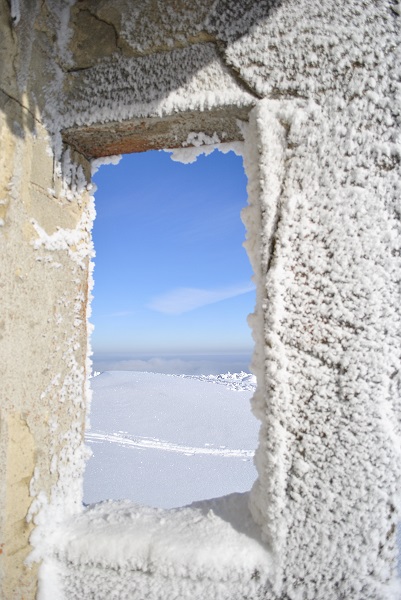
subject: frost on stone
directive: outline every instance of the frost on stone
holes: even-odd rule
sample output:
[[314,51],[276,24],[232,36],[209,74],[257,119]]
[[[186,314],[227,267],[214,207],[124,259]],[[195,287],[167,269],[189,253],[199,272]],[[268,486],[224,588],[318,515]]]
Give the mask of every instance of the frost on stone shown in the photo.
[[91,173],[92,177],[94,176],[101,166],[110,164],[112,165],[116,165],[121,161],[122,157],[122,155],[113,155],[92,160],[91,163]]
[[[269,550],[263,543],[247,508],[248,494],[234,494],[221,498],[199,502],[186,507],[168,510],[140,506],[128,501],[106,502],[91,507],[78,517],[66,522],[52,538],[53,552],[46,562],[45,571],[51,580],[58,579],[58,586],[68,600],[94,597],[98,600],[105,600],[114,597],[120,600],[158,600],[162,598],[193,598],[197,600],[235,600],[258,598],[269,588],[268,578],[273,566]],[[50,596],[44,593],[41,600],[50,600]]]
[[162,116],[179,111],[201,111],[228,105],[245,106],[253,103],[253,97],[238,84],[220,59],[213,44],[199,44],[169,52],[135,58],[123,57],[116,55],[106,59],[88,70],[78,74],[70,81],[72,98],[66,98],[63,119],[63,126],[88,125],[95,122],[120,121],[136,117],[151,116]]
[[17,26],[19,22],[21,17],[20,3],[19,0],[11,0],[11,4],[10,8],[11,18],[13,22],[13,25]]
[[[381,136],[386,103],[382,107],[384,114],[359,112],[358,127],[352,127],[355,111],[364,106],[357,97],[349,107],[328,93],[325,105],[262,101],[254,111],[249,128],[258,136],[259,166],[249,164],[246,152],[254,149],[245,139],[245,167],[250,181],[257,178],[260,199],[259,212],[250,195],[251,205],[245,212],[248,233],[254,231],[254,222],[262,235],[260,242],[249,248],[251,259],[255,250],[260,252],[257,308],[253,320],[256,332],[255,370],[264,380],[266,395],[257,390],[252,405],[262,424],[255,461],[260,476],[251,493],[251,512],[263,530],[277,560],[273,584],[295,599],[297,578],[302,578],[304,594],[332,599],[352,588],[355,598],[397,598],[394,577],[396,549],[394,532],[399,516],[401,463],[399,387],[399,361],[401,322],[399,313],[400,231],[396,192],[396,168],[381,169],[372,142]],[[314,582],[310,573],[324,573],[327,581]],[[343,108],[333,116],[332,108],[337,101]],[[359,150],[348,152],[354,143]]]
[[66,251],[69,257],[83,269],[87,267],[88,259],[92,254],[92,244],[89,235],[91,228],[93,219],[94,209],[92,208],[84,212],[76,229],[67,229],[59,228],[52,234],[47,234],[45,230],[32,218],[31,222],[38,236],[33,243],[35,250],[42,248],[47,251],[54,252]]
[[[141,57],[115,55],[84,71],[70,72],[67,78],[60,64],[69,66],[68,2],[47,2],[56,42],[51,56],[43,118],[52,137],[56,177],[61,177],[64,197],[77,203],[86,184],[82,167],[75,167],[63,149],[60,130],[64,127],[233,106],[257,105],[246,128],[244,160],[248,179],[249,206],[242,212],[247,229],[246,247],[254,269],[258,304],[249,319],[256,344],[252,368],[258,380],[252,408],[262,423],[256,461],[259,477],[248,500],[251,512],[274,557],[269,576],[276,590],[270,597],[381,600],[400,597],[394,589],[395,531],[400,512],[401,448],[400,316],[399,95],[399,3],[382,0],[361,3],[301,0],[248,2],[221,0],[207,10],[200,6],[195,35],[204,29],[219,41],[219,53],[211,41],[178,49],[180,32],[171,2],[152,40],[175,49]],[[79,338],[73,334],[68,339],[69,351],[64,354],[69,373],[59,381],[61,404],[70,403],[74,416],[60,456],[52,456],[51,466],[60,476],[50,498],[37,487],[37,472],[32,481],[33,501],[30,516],[38,525],[31,540],[37,557],[49,557],[41,572],[41,585],[51,580],[52,566],[70,551],[59,542],[56,524],[79,509],[80,481],[85,453],[82,441],[83,384],[91,362],[88,350],[86,366],[77,363],[74,352]],[[71,259],[72,269],[87,268],[91,250],[89,239],[91,215],[87,211],[76,229],[60,229],[50,235],[34,221],[37,238],[34,243],[44,263],[63,253]],[[70,550],[75,571],[62,573],[72,599],[82,597],[86,584],[107,593],[119,584],[116,571],[100,569],[89,554],[98,547],[85,544],[85,535]],[[125,41],[138,51],[148,51],[149,21],[138,18],[145,10],[138,2],[122,28]],[[106,507],[97,507],[76,523],[77,531],[96,520],[123,525],[158,513],[129,509],[122,519]],[[224,139],[206,139],[194,131],[185,149],[175,151],[174,155],[185,161]],[[154,572],[165,565],[176,538],[158,536]],[[19,80],[22,89],[29,71],[32,31],[26,28]],[[74,298],[72,323],[77,332],[82,325],[82,297]],[[18,10],[19,3],[13,0],[10,8],[21,29],[31,12]],[[120,565],[120,549],[113,539],[105,565]],[[22,175],[22,161],[10,185],[10,197],[19,201],[18,182]],[[48,427],[56,435],[58,424],[53,415]],[[183,24],[192,20],[193,8],[183,17]],[[146,547],[145,568],[152,547],[152,539]],[[155,573],[155,598],[161,580]],[[202,599],[209,596],[202,581]],[[86,563],[94,579],[87,580]],[[134,34],[142,25],[143,37]],[[145,571],[141,582],[151,579]],[[98,537],[106,546],[107,535]],[[16,142],[20,152],[23,137]]]
[[[83,440],[84,426],[91,397],[91,392],[86,376],[91,370],[90,341],[87,348],[81,348],[85,330],[90,334],[91,326],[86,321],[90,314],[87,302],[93,285],[92,270],[93,243],[90,234],[94,217],[94,199],[90,197],[78,198],[84,179],[79,167],[73,169],[70,162],[66,160],[60,164],[61,173],[65,175],[61,191],[71,190],[71,200],[82,206],[85,199],[80,221],[74,229],[59,228],[50,235],[32,218],[32,224],[37,236],[32,243],[38,258],[46,265],[58,265],[66,270],[66,278],[77,286],[74,294],[66,292],[58,297],[54,317],[55,326],[63,331],[57,351],[62,353],[63,372],[55,374],[40,396],[40,401],[50,406],[51,412],[49,423],[49,452],[50,474],[56,478],[50,491],[46,492],[38,487],[36,472],[31,482],[31,494],[33,498],[28,517],[36,526],[30,538],[30,543],[33,549],[29,557],[29,562],[40,561],[51,554],[51,541],[53,532],[57,531],[60,523],[69,515],[82,511],[82,481],[85,462],[88,457],[88,451]],[[61,405],[67,408],[70,421],[67,429],[59,421]],[[53,263],[53,257],[57,257],[62,263]],[[85,362],[81,361],[81,356],[86,356]]]
[[317,2],[290,0],[284,3],[274,2],[256,3],[244,13],[244,3],[233,9],[238,16],[227,22],[224,13],[214,20],[217,34],[227,41],[226,60],[240,73],[242,78],[260,95],[274,97],[317,98],[331,89],[350,96],[355,94],[362,99],[369,89],[369,80],[372,75],[378,81],[385,79],[388,73],[387,61],[393,54],[393,40],[399,36],[399,26],[390,5],[385,1],[363,3],[343,1],[334,5],[331,0]]
[[72,35],[72,30],[70,26],[70,20],[71,8],[76,2],[76,0],[63,0],[60,2],[53,2],[53,10],[58,22],[56,30],[57,32],[57,44],[59,53],[64,63],[69,66],[73,65],[71,52],[69,49],[69,45]]
[[131,2],[125,18],[121,25],[121,35],[131,48],[139,52],[145,52],[150,50],[172,48],[178,44],[183,44],[205,30],[210,13],[216,3],[216,0],[205,0],[201,3],[194,4],[181,2],[177,3],[171,0],[159,0],[152,2],[146,0],[133,6]]
[[[37,471],[31,481],[30,490],[32,501],[27,518],[28,522],[33,521],[36,526],[30,537],[31,552],[27,560],[28,564],[50,558],[53,553],[52,540],[59,530],[63,520],[82,511],[82,486],[85,463],[90,453],[83,440],[83,429],[91,394],[87,381],[85,367],[78,363],[76,353],[80,346],[81,328],[82,323],[80,318],[85,302],[84,295],[77,293],[72,311],[75,318],[73,332],[66,341],[63,356],[66,367],[64,377],[59,372],[41,395],[41,401],[45,401],[46,397],[54,394],[53,386],[57,388],[56,392],[59,403],[67,405],[71,419],[70,426],[66,432],[59,429],[57,406],[52,406],[54,416],[49,423],[50,439],[49,444],[50,460],[50,472],[57,476],[49,494],[37,487]],[[44,595],[38,597],[49,598],[49,586],[46,580]],[[40,571],[39,580],[48,567],[47,561]]]
[[[232,151],[241,157],[243,153],[243,142],[222,142],[216,132],[211,137],[203,132],[190,132],[182,145],[182,148],[170,149],[164,150],[170,153],[171,160],[185,164],[189,164],[195,162],[200,155],[209,156],[214,150],[218,150],[224,154]],[[223,140],[225,136],[224,132],[221,136]]]

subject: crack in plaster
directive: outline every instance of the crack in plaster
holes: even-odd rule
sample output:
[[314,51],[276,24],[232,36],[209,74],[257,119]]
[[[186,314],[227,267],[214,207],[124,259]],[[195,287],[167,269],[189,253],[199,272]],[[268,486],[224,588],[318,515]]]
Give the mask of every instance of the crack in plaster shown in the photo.
[[96,14],[92,12],[89,8],[86,8],[79,12],[84,12],[88,13],[88,14],[99,22],[104,24],[112,28],[114,33],[115,39],[115,44],[121,54],[123,50],[123,49],[120,42],[120,37],[118,33],[117,29],[114,23],[106,20],[106,19],[100,17]]
[[0,93],[4,94],[7,97],[12,101],[16,102],[21,108],[29,113],[36,122],[42,125],[42,123],[35,115],[31,110],[16,98],[5,91],[4,89],[0,88]]

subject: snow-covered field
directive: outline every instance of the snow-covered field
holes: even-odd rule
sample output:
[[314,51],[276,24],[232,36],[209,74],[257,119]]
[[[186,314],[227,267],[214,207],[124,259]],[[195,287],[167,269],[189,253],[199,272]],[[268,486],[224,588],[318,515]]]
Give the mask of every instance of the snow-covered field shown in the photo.
[[256,447],[259,423],[251,413],[249,401],[255,387],[255,377],[246,373],[203,376],[179,376],[151,373],[116,371],[103,373],[91,379],[93,394],[90,423],[86,438],[93,454],[87,466],[84,482],[84,502],[88,504],[107,499],[128,499],[144,505],[166,508],[185,505],[195,501],[249,490],[256,477],[252,456]]

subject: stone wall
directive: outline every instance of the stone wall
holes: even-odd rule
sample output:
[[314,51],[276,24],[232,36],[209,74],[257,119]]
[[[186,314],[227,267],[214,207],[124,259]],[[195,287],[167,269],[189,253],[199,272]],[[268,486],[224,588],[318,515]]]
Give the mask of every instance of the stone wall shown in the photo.
[[6,600],[35,597],[36,566],[30,570],[22,563],[34,547],[33,558],[43,559],[49,529],[80,508],[84,418],[89,399],[85,381],[88,369],[86,316],[90,282],[92,200],[90,196],[90,159],[125,152],[190,145],[194,139],[244,140],[250,207],[244,212],[248,230],[247,246],[257,281],[257,306],[251,318],[255,341],[254,369],[259,381],[252,408],[262,424],[256,460],[259,476],[252,492],[250,509],[275,557],[272,599],[394,599],[395,527],[398,519],[400,469],[399,340],[400,270],[399,149],[399,76],[397,65],[400,7],[394,1],[343,2],[299,0],[178,2],[103,0],[20,2],[1,1],[0,73],[1,89],[0,205],[2,257],[2,382],[0,465],[0,517],[2,590]]
[[[34,598],[37,584],[37,565],[27,566],[24,562],[33,549],[28,540],[34,526],[33,519],[39,511],[62,515],[80,507],[81,476],[83,461],[80,457],[86,407],[84,392],[86,372],[86,317],[88,297],[89,231],[81,226],[90,198],[84,190],[85,182],[79,192],[58,167],[49,125],[50,115],[46,107],[49,84],[55,72],[53,51],[56,22],[52,23],[49,14],[34,1],[21,5],[13,26],[8,2],[2,0],[0,4],[1,33],[0,50],[0,148],[1,274],[1,360],[0,471],[1,475],[0,514],[1,572],[0,597],[9,600]],[[64,489],[63,473],[76,467],[76,479],[73,490]],[[89,178],[88,162],[77,154],[70,162],[81,164],[83,177]]]

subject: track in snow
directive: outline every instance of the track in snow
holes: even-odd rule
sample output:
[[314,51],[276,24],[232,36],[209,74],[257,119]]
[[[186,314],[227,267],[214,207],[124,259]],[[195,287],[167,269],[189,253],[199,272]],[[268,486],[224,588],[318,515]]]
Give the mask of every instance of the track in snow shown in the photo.
[[253,458],[254,452],[253,451],[237,449],[230,449],[223,446],[217,448],[205,446],[206,447],[195,447],[176,444],[160,440],[156,438],[143,437],[139,436],[130,436],[122,432],[112,434],[98,431],[99,432],[87,432],[85,436],[87,442],[102,442],[107,441],[111,443],[115,443],[122,446],[128,446],[134,448],[159,450],[177,453],[187,455],[208,455],[232,458],[240,458],[247,460]]

